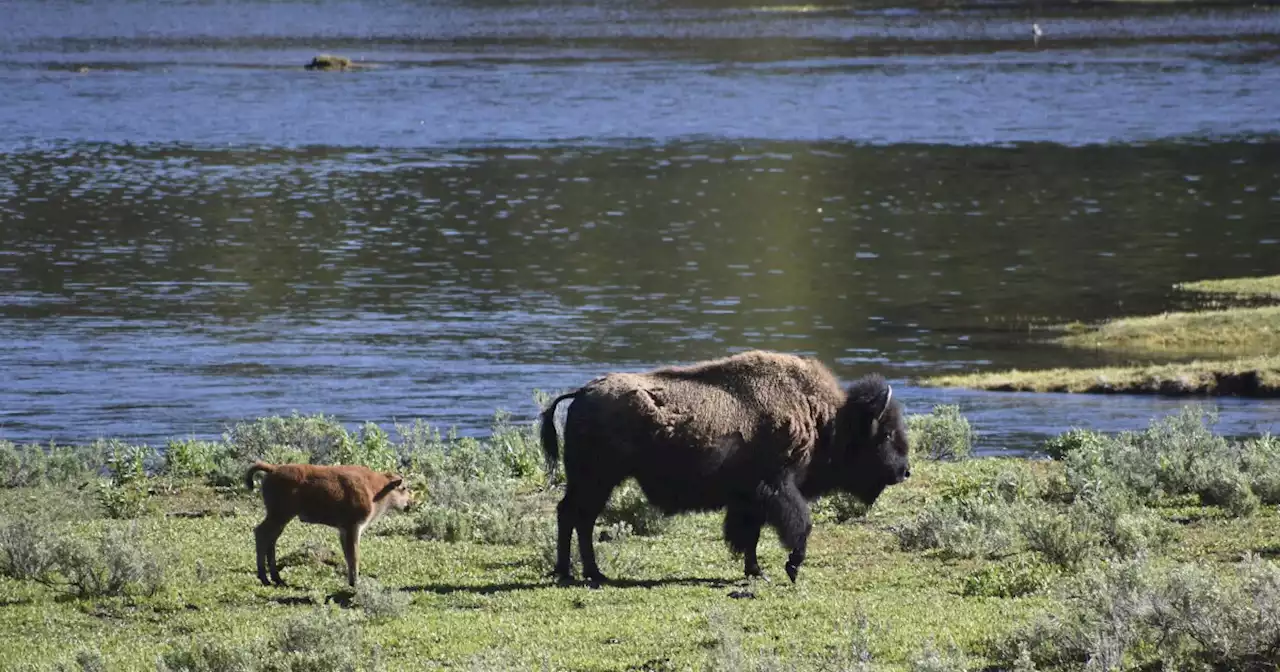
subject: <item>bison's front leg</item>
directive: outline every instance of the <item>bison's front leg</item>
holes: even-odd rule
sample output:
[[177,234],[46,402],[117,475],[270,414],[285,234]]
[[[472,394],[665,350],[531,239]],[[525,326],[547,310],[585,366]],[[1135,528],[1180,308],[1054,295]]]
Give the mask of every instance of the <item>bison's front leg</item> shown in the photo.
[[732,503],[727,509],[724,521],[724,529],[725,539],[731,550],[744,555],[744,573],[747,578],[761,578],[767,580],[758,563],[757,550],[759,536],[765,520],[758,507],[749,502]]
[[800,492],[790,474],[783,477],[765,500],[767,520],[777,531],[782,543],[790,552],[785,568],[787,574],[791,581],[795,582],[800,568],[806,556],[807,539],[812,529],[812,524],[808,503]]

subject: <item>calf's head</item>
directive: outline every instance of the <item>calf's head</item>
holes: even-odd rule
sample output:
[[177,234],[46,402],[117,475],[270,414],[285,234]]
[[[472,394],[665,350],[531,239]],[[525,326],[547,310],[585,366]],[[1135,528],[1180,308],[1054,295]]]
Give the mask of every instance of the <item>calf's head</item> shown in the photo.
[[406,485],[401,477],[389,472],[383,472],[388,480],[374,497],[374,501],[385,508],[405,511],[414,504],[412,493]]
[[838,487],[849,492],[868,504],[872,504],[886,487],[902,482],[910,475],[908,455],[909,448],[907,430],[901,404],[894,400],[892,387],[879,375],[871,375],[858,380],[849,389],[845,405],[837,415],[834,448],[843,459],[837,460],[839,474],[832,475],[838,480]]

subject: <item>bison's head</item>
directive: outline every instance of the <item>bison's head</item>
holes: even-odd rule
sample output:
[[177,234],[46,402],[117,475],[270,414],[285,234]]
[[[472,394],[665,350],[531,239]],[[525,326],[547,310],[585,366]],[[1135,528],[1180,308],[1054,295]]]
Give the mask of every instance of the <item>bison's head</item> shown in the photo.
[[901,405],[893,399],[892,387],[879,375],[871,375],[856,381],[849,389],[846,403],[836,418],[834,451],[838,457],[833,465],[838,473],[830,475],[839,482],[835,486],[849,492],[868,504],[872,504],[887,486],[903,482],[910,474],[908,456],[908,437]]

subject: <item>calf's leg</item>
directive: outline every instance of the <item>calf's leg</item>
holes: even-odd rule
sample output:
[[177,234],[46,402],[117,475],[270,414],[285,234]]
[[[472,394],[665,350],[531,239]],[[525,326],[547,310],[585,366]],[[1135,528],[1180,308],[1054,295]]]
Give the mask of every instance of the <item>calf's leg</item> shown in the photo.
[[339,534],[346,562],[348,582],[349,586],[354,588],[357,582],[358,570],[358,547],[362,532],[362,526],[357,524],[339,528]]
[[[269,586],[273,581],[278,587],[285,584],[279,575],[276,560],[276,543],[289,519],[279,520],[268,516],[255,529],[255,543],[257,559],[257,573],[261,583],[265,586]],[[268,567],[270,572],[270,582],[267,573]]]

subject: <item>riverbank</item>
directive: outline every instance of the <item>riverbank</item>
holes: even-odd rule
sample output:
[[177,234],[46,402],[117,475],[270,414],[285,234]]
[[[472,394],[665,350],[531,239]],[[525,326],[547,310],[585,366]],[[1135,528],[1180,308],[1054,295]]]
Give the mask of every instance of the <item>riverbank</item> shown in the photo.
[[1280,276],[1181,283],[1175,288],[1193,296],[1198,303],[1216,308],[1138,317],[1117,318],[1095,326],[1075,324],[1054,328],[1065,333],[1048,341],[1059,346],[1124,355],[1138,361],[1133,365],[1096,368],[1063,368],[1021,371],[1017,370],[931,377],[916,381],[925,386],[954,387],[1000,391],[1157,394],[1170,395],[1280,397],[1280,341],[1280,305],[1255,305],[1280,301]]
[[[1280,569],[1269,558],[1280,552],[1280,443],[1268,436],[1234,443],[1213,435],[1206,419],[1191,412],[1156,422],[1146,431],[1115,438],[1077,431],[1048,441],[1043,449],[1060,460],[965,459],[972,436],[955,408],[912,418],[913,477],[887,491],[870,511],[843,497],[817,503],[810,555],[795,586],[781,572],[784,555],[769,532],[761,541],[762,563],[774,583],[742,581],[739,563],[725,549],[716,515],[658,518],[632,487],[618,493],[597,529],[602,567],[616,581],[598,590],[556,586],[550,578],[552,509],[561,487],[545,477],[532,428],[499,422],[488,442],[449,437],[422,425],[402,427],[393,438],[371,426],[350,434],[325,417],[269,418],[235,427],[221,443],[173,442],[163,451],[111,442],[47,453],[0,445],[0,556],[1,668],[140,670],[264,670],[300,669],[850,670],[1078,669],[1083,659],[1111,654],[1090,649],[1121,618],[1127,626],[1114,648],[1127,664],[1241,661],[1280,639],[1267,615],[1280,606]],[[362,543],[361,588],[347,591],[335,531],[294,522],[279,547],[288,588],[261,588],[254,575],[253,532],[262,504],[238,482],[246,459],[259,454],[274,460],[354,461],[404,471],[424,503],[418,510],[378,521]],[[1209,651],[1197,644],[1198,628],[1214,628],[1226,649]],[[1189,595],[1204,614],[1181,614],[1177,595]]]

